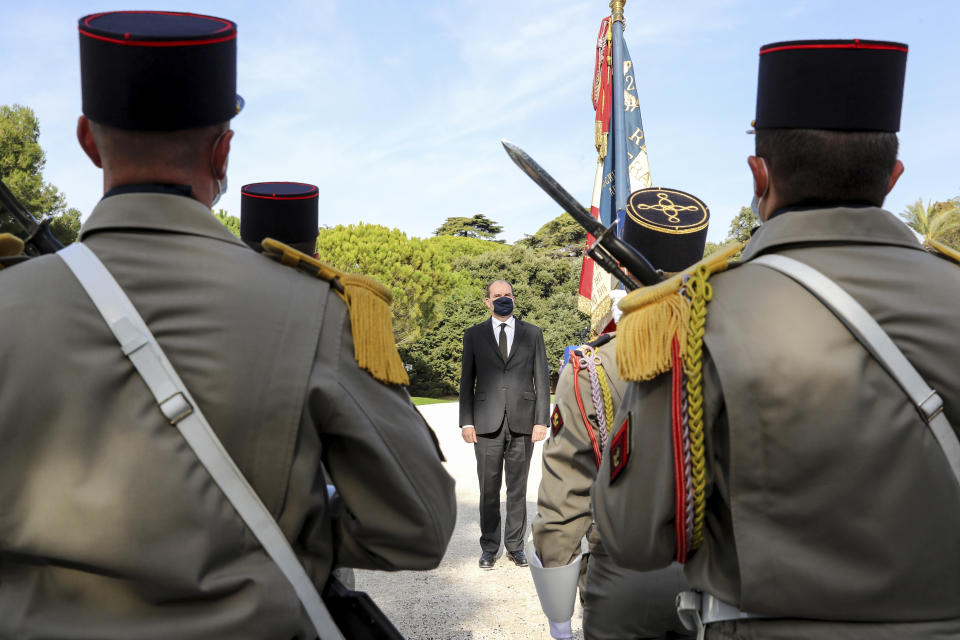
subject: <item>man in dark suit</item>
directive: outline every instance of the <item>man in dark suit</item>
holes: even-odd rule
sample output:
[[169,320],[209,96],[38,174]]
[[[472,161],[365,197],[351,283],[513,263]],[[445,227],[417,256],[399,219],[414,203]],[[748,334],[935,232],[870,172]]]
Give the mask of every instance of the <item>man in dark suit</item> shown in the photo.
[[513,317],[514,295],[511,284],[503,280],[490,283],[485,303],[492,317],[466,330],[464,337],[461,381],[459,398],[460,418],[463,439],[475,446],[480,493],[481,557],[478,565],[483,569],[492,569],[500,546],[500,491],[504,467],[506,471],[507,503],[504,542],[508,557],[518,566],[528,565],[523,550],[523,537],[526,526],[526,485],[533,444],[545,438],[549,407],[548,369],[542,329]]

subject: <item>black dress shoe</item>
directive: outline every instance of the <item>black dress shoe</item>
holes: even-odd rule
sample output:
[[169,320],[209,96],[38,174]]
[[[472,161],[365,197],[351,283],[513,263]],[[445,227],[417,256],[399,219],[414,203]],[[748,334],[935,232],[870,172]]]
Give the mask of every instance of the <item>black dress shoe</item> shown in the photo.
[[493,553],[484,551],[479,560],[479,567],[485,570],[489,570],[493,568],[495,563],[496,555]]
[[506,555],[511,561],[519,567],[524,567],[529,566],[524,551],[508,551]]

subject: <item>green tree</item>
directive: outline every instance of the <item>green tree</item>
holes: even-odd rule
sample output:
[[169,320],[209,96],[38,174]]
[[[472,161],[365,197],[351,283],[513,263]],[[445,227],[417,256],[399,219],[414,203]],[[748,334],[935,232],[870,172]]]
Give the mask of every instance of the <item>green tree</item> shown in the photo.
[[926,206],[921,198],[901,211],[900,216],[907,225],[926,240],[935,240],[956,246],[957,237],[960,230],[960,199],[956,198],[945,202],[929,202]]
[[752,231],[761,224],[759,218],[755,215],[750,207],[744,206],[732,220],[729,229],[725,242],[736,241],[745,244],[749,241]]
[[513,246],[460,257],[451,266],[467,280],[467,286],[455,288],[442,298],[434,323],[415,341],[400,348],[404,362],[411,366],[411,392],[421,395],[442,395],[456,393],[459,385],[462,339],[465,329],[489,317],[489,313],[483,303],[486,284],[498,278],[512,282],[517,298],[517,315],[543,329],[549,364],[555,375],[565,346],[579,342],[579,332],[588,325],[588,319],[576,309],[580,259],[524,246]]
[[317,249],[321,260],[339,269],[371,276],[386,285],[394,296],[393,309],[394,331],[398,345],[405,346],[419,338],[423,330],[436,322],[439,311],[439,302],[452,291],[466,285],[468,281],[464,275],[450,268],[457,240],[466,240],[468,245],[476,240],[460,239],[444,242],[432,242],[409,237],[402,231],[377,225],[359,224],[321,229],[318,238]]
[[528,235],[516,244],[536,249],[540,248],[572,257],[582,256],[585,248],[586,238],[586,230],[566,212],[544,224],[534,235]]
[[225,209],[221,208],[214,212],[214,217],[230,231],[234,235],[238,238],[240,238],[240,221],[238,217],[229,215]]
[[444,223],[433,233],[437,236],[453,236],[493,240],[503,229],[501,225],[481,214],[477,214],[472,217],[448,217]]
[[[13,194],[36,219],[52,215],[51,230],[56,238],[65,245],[75,241],[80,231],[80,212],[74,208],[68,208],[65,197],[54,185],[43,181],[42,171],[45,166],[45,154],[39,144],[39,122],[31,108],[15,105],[0,105],[0,176]],[[22,231],[14,220],[8,215],[4,215],[0,221],[0,232],[10,232],[23,237]]]
[[507,251],[487,253],[457,261],[453,266],[473,275],[474,281],[479,287],[475,292],[475,307],[479,322],[488,312],[482,304],[486,284],[496,279],[505,279],[513,285],[516,297],[517,315],[543,329],[548,358],[554,371],[565,346],[576,342],[580,331],[588,322],[588,318],[577,310],[577,294],[581,264],[577,257],[560,257],[522,246],[512,246]]
[[[940,241],[945,244],[955,249],[960,250],[960,227],[954,227],[951,231],[944,233],[941,237]],[[955,216],[960,216],[960,196],[957,196],[941,204],[950,207],[953,211]]]

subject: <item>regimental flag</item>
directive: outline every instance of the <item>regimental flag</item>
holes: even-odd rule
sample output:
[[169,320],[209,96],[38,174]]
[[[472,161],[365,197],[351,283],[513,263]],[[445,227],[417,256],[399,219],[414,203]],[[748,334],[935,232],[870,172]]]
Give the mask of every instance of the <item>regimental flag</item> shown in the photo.
[[[603,19],[597,40],[593,92],[593,103],[595,110],[595,141],[598,157],[591,207],[591,214],[607,226],[616,223],[618,235],[622,235],[626,203],[629,194],[638,189],[652,186],[638,97],[636,74],[623,37],[623,23],[609,16]],[[580,280],[578,308],[591,316],[591,329],[596,335],[612,329],[612,302],[608,293],[619,284],[616,279],[595,265],[592,259],[584,255]],[[615,78],[614,59],[621,61],[622,76]],[[592,244],[594,238],[588,234],[587,245]],[[618,172],[625,177],[618,180]]]

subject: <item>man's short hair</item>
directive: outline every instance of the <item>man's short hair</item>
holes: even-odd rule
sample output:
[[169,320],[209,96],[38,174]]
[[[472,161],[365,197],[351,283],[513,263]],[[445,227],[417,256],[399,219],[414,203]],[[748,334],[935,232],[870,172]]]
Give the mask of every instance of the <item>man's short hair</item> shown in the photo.
[[757,129],[756,134],[756,155],[766,159],[781,204],[785,206],[814,205],[860,202],[880,206],[887,193],[890,177],[897,159],[898,141],[896,133],[880,132],[840,131],[813,129]]
[[488,283],[486,287],[486,297],[489,298],[491,297],[491,289],[493,284],[500,282],[504,282],[510,286],[511,295],[514,295],[514,290],[512,284],[508,281],[501,279],[497,279]]
[[105,162],[129,164],[166,164],[176,166],[185,166],[196,160],[195,155],[207,144],[229,128],[229,122],[195,128],[172,131],[143,131],[122,129],[90,121],[92,133]]

